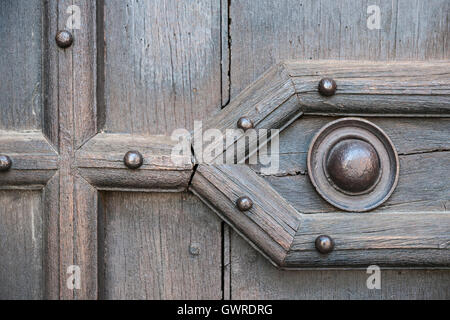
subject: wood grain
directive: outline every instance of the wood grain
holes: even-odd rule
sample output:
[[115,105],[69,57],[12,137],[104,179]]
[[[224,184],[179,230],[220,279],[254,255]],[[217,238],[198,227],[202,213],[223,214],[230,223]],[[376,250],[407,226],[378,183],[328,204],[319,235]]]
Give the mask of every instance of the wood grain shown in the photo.
[[[313,1],[282,0],[278,1],[264,0],[256,2],[247,0],[230,2],[230,37],[232,41],[230,66],[231,99],[236,96],[272,66],[286,59],[309,60],[317,60],[324,59],[390,61],[395,60],[447,60],[450,54],[447,24],[449,4],[446,0],[417,1],[401,0],[388,1],[380,0],[372,2],[347,0],[337,1],[325,0]],[[379,5],[381,14],[381,30],[367,28],[367,7],[372,4]]]
[[[295,232],[300,224],[300,215],[281,197],[267,184],[245,165],[225,165],[219,166],[199,165],[192,181],[190,189],[211,207],[216,213],[250,241],[266,255],[278,265],[282,265],[287,252],[291,246]],[[236,206],[237,198],[247,196],[253,201],[253,206],[249,211],[241,212]]]
[[[108,133],[132,134],[133,139],[125,144],[112,144],[116,153],[112,158],[100,157],[78,170],[87,180],[91,179],[98,188],[107,190],[136,191],[142,190],[147,193],[101,192],[105,202],[105,221],[98,222],[99,239],[106,239],[110,243],[100,241],[99,251],[108,249],[109,255],[100,254],[99,295],[103,298],[152,298],[222,298],[221,277],[221,222],[197,199],[191,195],[151,193],[165,188],[175,192],[185,189],[192,169],[191,159],[182,165],[183,171],[175,170],[169,159],[163,164],[152,154],[151,143],[145,140],[136,145],[135,137],[152,135],[170,135],[174,129],[183,128],[192,129],[194,120],[199,120],[220,110],[228,82],[228,38],[220,31],[227,27],[228,19],[220,13],[229,10],[225,0],[187,2],[168,0],[154,2],[130,1],[102,1],[99,7],[99,21],[103,26],[98,35],[106,41],[99,41],[98,69],[99,73],[98,110],[99,130]],[[122,167],[123,152],[133,145],[144,152],[144,157],[171,169],[159,171],[149,163],[134,172]],[[188,254],[189,238],[200,243],[201,255],[193,257]],[[138,272],[131,276],[128,272],[137,270],[135,264],[124,263],[125,259],[136,262],[140,255],[142,263]],[[130,224],[141,223],[140,228],[126,227]],[[147,237],[155,234],[155,241],[150,241]],[[171,248],[166,245],[172,239],[181,239],[171,242]],[[134,245],[141,242],[143,247]],[[127,256],[121,255],[123,249]]]
[[59,229],[59,218],[60,214],[59,205],[59,200],[60,196],[59,191],[59,184],[60,180],[59,173],[58,171],[48,182],[42,191],[43,211],[42,211],[44,230],[44,241],[43,266],[45,283],[44,281],[44,299],[58,300],[60,298],[59,294],[60,290],[60,276]]
[[[407,212],[415,210],[440,211],[446,210],[450,196],[450,187],[448,181],[440,178],[449,171],[448,153],[450,146],[446,133],[450,125],[450,120],[446,118],[439,119],[413,118],[378,118],[367,118],[383,129],[391,139],[399,154],[400,162],[400,178],[399,183],[393,195],[381,206],[376,210],[386,212]],[[307,175],[306,158],[311,140],[321,127],[337,118],[331,117],[305,116],[294,123],[281,134],[279,138],[280,148],[279,160],[280,166],[278,172],[265,178],[272,186],[276,190],[300,212],[305,213],[336,212],[336,209],[322,199],[312,186]],[[259,165],[252,166],[257,172],[262,173]]]
[[0,6],[0,37],[2,44],[0,48],[0,55],[2,59],[0,66],[0,74],[2,74],[2,81],[0,81],[0,129],[20,131],[30,129],[38,130],[42,128],[41,118],[43,114],[42,105],[43,98],[42,93],[42,79],[43,73],[41,60],[43,50],[42,46],[43,26],[42,14],[43,8],[39,0],[22,2],[10,1],[1,1]]
[[0,299],[40,299],[44,298],[44,285],[43,262],[44,249],[43,244],[44,233],[43,212],[40,192],[36,191],[11,191],[0,191],[1,206],[0,207],[0,271]]
[[[390,1],[378,0],[373,2],[345,0],[339,1],[304,1],[288,0],[272,1],[268,0],[256,1],[239,0],[230,2],[230,38],[231,42],[230,81],[230,96],[231,100],[272,66],[286,59],[309,60],[325,59],[390,61],[397,60],[448,60],[450,56],[447,25],[449,4],[447,0],[418,1],[398,0]],[[402,270],[394,271],[382,270],[382,290],[368,290],[365,283],[368,276],[364,270],[358,271],[279,271],[238,235],[232,231],[230,243],[231,251],[230,265],[231,275],[230,292],[233,299],[447,299],[450,272],[446,271]],[[381,12],[381,30],[368,30],[367,25],[367,7],[372,4],[379,5]],[[302,179],[305,172],[296,166],[296,153],[286,165],[292,176],[284,178],[270,177],[266,178],[280,181],[277,190],[290,179]],[[310,132],[293,130],[289,148],[294,149],[297,144],[301,145]],[[414,146],[413,138],[402,134],[402,129],[399,125],[396,136],[405,142],[400,146]],[[303,203],[303,208],[307,205],[310,195],[299,193],[297,204]],[[442,145],[446,141],[430,140],[430,149],[437,145]],[[280,137],[280,150],[287,150],[287,146]],[[297,190],[306,190],[307,182],[297,186]],[[425,127],[432,124],[421,119]],[[293,125],[301,124],[301,119]],[[371,118],[374,122],[379,119]]]
[[[52,140],[57,142],[60,157],[59,176],[59,261],[60,299],[92,299],[97,297],[96,289],[97,277],[96,273],[91,273],[84,276],[83,290],[78,291],[68,288],[66,281],[69,276],[66,272],[68,267],[72,265],[78,265],[82,271],[92,270],[92,266],[96,264],[96,248],[89,239],[96,238],[91,233],[93,228],[83,221],[96,222],[95,206],[83,206],[81,199],[88,202],[94,191],[88,188],[80,188],[77,184],[79,180],[76,169],[72,164],[76,149],[83,144],[84,140],[94,134],[96,121],[93,117],[95,113],[95,93],[96,75],[94,66],[96,59],[95,21],[96,15],[96,2],[75,2],[80,9],[83,26],[86,30],[72,30],[74,37],[74,44],[65,50],[56,46],[54,39],[57,30],[66,29],[67,8],[74,3],[70,0],[65,0],[56,2],[47,2],[46,7],[48,23],[47,30],[47,41],[49,45],[47,58],[48,76],[46,85],[50,110],[58,110],[58,123],[57,140],[54,126],[50,126],[47,131],[51,134]],[[85,237],[85,240],[79,240],[76,236]]]
[[[296,92],[299,96],[300,103],[305,114],[313,113],[340,114],[361,114],[365,116],[372,114],[401,114],[429,116],[436,115],[448,116],[450,112],[450,63],[446,61],[422,62],[418,61],[402,62],[346,61],[328,60],[323,61],[293,61],[284,63],[294,83]],[[335,95],[331,97],[323,97],[318,93],[317,86],[320,79],[326,77],[332,78],[336,81],[338,88]]]
[[[141,136],[125,134],[99,134],[92,139],[76,152],[76,163],[82,176],[93,185],[101,189],[112,189],[117,188],[148,190],[181,190],[186,189],[191,176],[193,167],[191,154],[183,155],[172,154],[177,142],[166,136]],[[143,155],[144,163],[138,170],[130,170],[124,164],[123,160],[125,153],[131,150],[137,150]]]
[[105,108],[106,112],[105,131],[144,134],[170,134],[174,129],[181,128],[192,129],[194,120],[202,120],[205,114],[211,114],[221,107],[221,52],[222,48],[220,31],[221,27],[220,0],[211,1],[207,0],[191,2],[167,0],[154,2],[125,0],[105,1],[104,17],[105,31]]
[[56,151],[50,145],[42,134],[42,133],[33,131],[29,132],[0,131],[0,154],[8,155],[12,161],[12,166],[9,171],[0,173],[0,188],[4,189],[16,186],[24,186],[22,187],[37,185],[41,189],[55,173],[58,167],[59,160]]
[[[280,64],[271,68],[254,83],[245,90],[238,96],[224,109],[218,114],[210,119],[202,129],[204,131],[194,131],[194,153],[198,155],[208,148],[212,150],[222,150],[226,152],[227,148],[235,148],[232,144],[227,141],[227,145],[223,146],[223,141],[219,139],[212,141],[203,141],[202,137],[197,134],[202,134],[208,130],[220,130],[225,137],[226,129],[239,129],[236,124],[241,117],[248,117],[253,123],[255,129],[283,129],[302,114],[297,100],[291,78],[288,74],[284,65]],[[236,135],[232,141],[236,142],[246,137],[241,129]],[[223,156],[223,153],[218,152],[212,160],[212,164],[217,159]],[[251,154],[253,150],[249,150]]]
[[[290,271],[276,269],[268,260],[257,252],[237,234],[233,232],[232,239],[231,268],[232,272],[231,283],[231,299],[299,299],[318,300],[329,299],[334,300],[363,299],[378,300],[382,299],[399,300],[411,299],[415,300],[430,299],[448,299],[450,295],[449,290],[450,272],[439,270],[427,270],[403,269],[393,270],[381,268],[381,290],[369,290],[365,284],[370,274],[366,274],[366,267],[374,263],[371,259],[359,270],[313,270]],[[311,257],[304,257],[306,262]]]
[[[221,222],[202,204],[193,195],[186,193],[160,193],[156,194],[142,193],[107,192],[101,193],[100,206],[99,232],[100,254],[99,260],[100,274],[100,299],[220,299],[222,295],[221,286],[221,250]],[[196,245],[199,249],[199,255],[191,255],[190,245]]]

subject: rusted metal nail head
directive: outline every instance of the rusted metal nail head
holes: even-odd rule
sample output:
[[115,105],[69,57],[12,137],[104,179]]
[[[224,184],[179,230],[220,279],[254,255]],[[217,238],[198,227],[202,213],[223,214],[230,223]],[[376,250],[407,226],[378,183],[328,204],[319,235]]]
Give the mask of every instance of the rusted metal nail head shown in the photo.
[[189,248],[189,252],[190,254],[195,256],[200,254],[200,245],[197,243],[192,243]]
[[321,235],[317,237],[315,241],[315,246],[317,250],[321,253],[326,254],[331,252],[334,248],[334,240],[330,237],[326,235]]
[[248,197],[247,196],[243,196],[238,199],[236,203],[237,206],[240,211],[247,211],[251,209],[253,205],[253,204],[252,200]]
[[130,151],[126,153],[124,157],[124,162],[127,167],[131,169],[136,169],[142,166],[143,162],[143,158],[142,154],[137,151]]
[[61,48],[66,48],[72,45],[73,41],[73,36],[69,31],[65,30],[61,30],[56,34],[55,38],[57,45]]
[[12,161],[10,157],[6,155],[0,155],[0,171],[7,171],[11,168],[12,164]]
[[252,121],[248,118],[246,117],[242,117],[238,120],[237,124],[238,128],[239,128],[245,131],[254,127],[254,125]]
[[324,96],[330,96],[334,95],[337,89],[337,85],[335,81],[333,79],[329,78],[324,78],[320,80],[318,88],[320,94]]

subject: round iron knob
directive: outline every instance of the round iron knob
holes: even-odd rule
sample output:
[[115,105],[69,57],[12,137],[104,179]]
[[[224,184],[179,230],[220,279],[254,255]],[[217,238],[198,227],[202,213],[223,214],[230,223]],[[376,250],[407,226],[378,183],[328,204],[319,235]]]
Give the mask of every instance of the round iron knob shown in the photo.
[[356,139],[349,139],[338,142],[329,152],[326,164],[327,173],[331,180],[338,188],[351,193],[360,193],[371,189],[378,180],[380,173],[380,161],[377,153],[374,147],[370,144],[362,140]]
[[55,38],[57,45],[61,48],[66,48],[72,45],[73,41],[73,37],[71,33],[69,31],[65,30],[61,30],[56,34]]
[[130,151],[126,153],[124,157],[124,162],[127,167],[131,169],[136,169],[142,166],[143,162],[143,158],[142,154],[137,151]]
[[238,128],[239,128],[245,131],[254,127],[254,125],[252,121],[248,118],[246,117],[242,117],[238,120],[237,124]]
[[319,93],[324,96],[330,96],[334,95],[337,89],[337,85],[335,81],[333,79],[329,78],[324,78],[320,80],[318,87]]
[[12,161],[10,157],[6,155],[0,155],[0,171],[6,171],[10,169],[12,165]]
[[330,237],[326,235],[321,235],[317,237],[315,241],[315,246],[317,250],[321,253],[326,254],[331,252],[334,248],[334,240]]
[[236,203],[237,206],[240,211],[247,211],[251,209],[253,205],[253,204],[252,200],[248,197],[247,196],[243,196],[238,199]]

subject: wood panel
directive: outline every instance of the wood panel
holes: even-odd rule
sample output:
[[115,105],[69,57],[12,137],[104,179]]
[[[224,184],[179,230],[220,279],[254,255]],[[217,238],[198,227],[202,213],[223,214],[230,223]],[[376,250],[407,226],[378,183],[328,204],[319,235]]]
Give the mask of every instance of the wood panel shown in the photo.
[[[59,151],[59,233],[59,299],[95,299],[97,295],[97,274],[95,270],[97,255],[96,243],[92,228],[96,229],[96,206],[91,205],[95,200],[95,190],[88,186],[79,184],[87,182],[80,180],[76,168],[72,165],[76,149],[80,147],[86,139],[96,133],[95,105],[96,89],[96,28],[96,2],[63,0],[45,2],[46,10],[46,42],[48,46],[45,58],[48,71],[46,82],[46,91],[48,110],[56,110],[57,114],[50,114],[46,116],[46,120],[53,120],[58,119],[57,125],[47,126],[46,132]],[[66,9],[73,4],[77,5],[80,9],[82,27],[78,30],[70,30],[74,37],[73,45],[65,49],[58,48],[54,40],[56,31],[66,29],[66,22],[69,16]],[[67,268],[73,265],[79,266],[82,273],[82,290],[70,289],[67,285]]]
[[170,134],[172,130],[179,128],[193,129],[193,121],[203,119],[205,114],[211,114],[221,106],[221,89],[222,83],[221,56],[222,46],[220,30],[221,30],[220,0],[205,0],[192,2],[168,0],[156,1],[113,0],[105,2],[104,16],[105,32],[105,107],[106,111],[105,128],[106,132],[122,132],[144,134]]
[[43,245],[44,235],[44,227],[41,194],[39,191],[15,191],[0,191],[0,197],[1,201],[0,212],[0,299],[42,299],[44,296],[44,285],[43,263],[44,249]]
[[[230,66],[231,100],[273,65],[285,59],[394,60],[449,59],[448,18],[449,4],[446,0],[418,1],[397,0],[391,1],[378,0],[374,1],[296,1],[292,0],[264,1],[237,0],[230,3],[230,24],[231,57]],[[349,299],[425,299],[429,298],[448,299],[450,272],[444,271],[401,270],[395,271],[382,271],[382,290],[367,290],[366,285],[366,271],[280,271],[275,268],[233,231],[230,238],[230,273],[229,277],[230,297],[234,299]],[[367,17],[367,6],[377,3],[381,10],[381,30],[369,30],[366,25]],[[306,171],[292,163],[285,166],[287,179],[302,179]],[[403,139],[403,145],[414,145],[413,141],[401,134],[401,130],[397,127],[398,139]],[[305,138],[295,129],[295,140],[300,146]],[[285,183],[285,178],[269,177],[269,179],[280,181],[278,192]],[[301,195],[303,208],[307,206],[309,194]],[[430,149],[446,141],[430,141]],[[306,182],[297,187],[305,190]],[[287,147],[280,142],[280,151]]]
[[[267,255],[269,259],[278,265],[282,265],[300,222],[300,215],[262,179],[257,176],[252,170],[245,165],[225,165],[219,166],[199,165],[192,181],[190,189],[214,210],[218,215],[239,232],[243,234],[254,245]],[[241,196],[248,196],[253,202],[252,208],[244,212],[237,209],[236,202]]]
[[[450,187],[448,180],[440,178],[450,170],[448,158],[450,148],[450,144],[446,134],[450,127],[450,119],[402,118],[368,118],[382,128],[391,139],[398,152],[400,160],[400,169],[399,184],[392,196],[376,210],[386,212],[408,212],[412,210],[441,211],[449,207]],[[334,212],[337,210],[321,198],[311,184],[307,173],[306,158],[310,143],[315,134],[323,126],[337,118],[331,117],[304,116],[281,133],[279,138],[280,148],[279,160],[280,166],[278,172],[266,178],[274,188],[300,212],[305,213]],[[262,172],[258,166],[253,166],[257,172]]]
[[393,299],[397,300],[416,299],[440,299],[445,300],[450,298],[449,284],[450,280],[450,272],[435,270],[389,270],[381,269],[381,289],[367,289],[366,282],[370,274],[366,274],[366,268],[370,263],[360,270],[325,270],[281,271],[273,267],[273,265],[251,247],[237,234],[233,232],[231,242],[232,247],[231,260],[231,299],[238,299],[368,299]]
[[43,12],[42,0],[33,0],[24,2],[16,1],[0,1],[0,37],[1,41],[0,52],[2,59],[0,66],[0,74],[2,74],[2,81],[0,81],[0,129],[9,130],[39,129],[43,126],[41,122],[42,112],[42,60]]
[[[407,62],[340,61],[336,60],[308,61],[304,62],[296,60],[285,62],[287,71],[292,78],[303,111],[307,114],[315,113],[328,114],[356,114],[365,115],[376,114],[380,115],[399,114],[407,114],[411,116],[435,116],[448,115],[450,111],[450,86],[448,82],[450,75],[450,63],[446,61],[424,62],[419,61]],[[337,93],[331,97],[323,97],[318,93],[317,85],[321,78],[332,77],[337,83]]]
[[[186,137],[185,150],[188,154],[177,154],[173,152],[178,143],[167,136],[143,136],[124,134],[98,134],[76,152],[76,163],[82,176],[93,185],[102,190],[114,189],[153,190],[157,191],[166,190],[176,191],[185,190],[191,177],[193,169],[192,157],[190,147],[190,140]],[[137,150],[143,155],[143,165],[137,170],[131,170],[126,167],[123,160],[125,153],[131,150]]]
[[107,299],[220,299],[222,295],[221,284],[221,227],[219,219],[215,217],[205,205],[201,204],[195,196],[187,193],[157,193],[141,193],[101,192],[99,226],[99,234],[100,298]]
[[[231,2],[230,11],[231,65],[230,69],[231,97],[235,96],[256,79],[266,70],[278,62],[288,59],[302,59],[309,60],[328,59],[351,60],[405,60],[448,59],[450,53],[448,43],[448,21],[449,3],[445,0],[418,1],[400,0],[378,0],[374,1],[358,0],[333,1],[329,0],[311,1],[283,0],[279,1],[265,0],[259,1],[237,0]],[[381,30],[367,29],[367,7],[374,4],[379,5],[381,14]]]
[[[127,144],[112,144],[126,146],[138,145],[148,159],[161,164],[161,159],[168,160],[166,147],[159,160],[147,143],[151,135],[170,135],[175,128],[192,129],[194,120],[200,120],[220,110],[222,103],[222,94],[228,80],[228,65],[222,63],[222,57],[228,57],[228,42],[221,32],[228,22],[221,13],[229,8],[224,0],[186,2],[174,0],[150,1],[104,1],[99,10],[103,27],[104,47],[99,45],[99,61],[100,83],[98,101],[99,130],[107,133],[127,133],[129,137]],[[179,191],[186,188],[192,167],[191,159],[183,163],[181,172],[171,165],[169,170],[154,176],[154,167],[150,161],[134,173],[121,168],[122,164],[117,161],[119,152],[117,148],[108,150],[117,153],[111,158],[101,157],[83,164],[90,167],[80,169],[81,173],[101,189],[112,190],[111,179],[120,190],[147,191],[143,193],[102,192],[102,212],[99,224],[100,266],[100,298],[156,299],[161,298],[208,298],[217,299],[222,297],[221,272],[222,222],[193,195],[185,193],[178,194],[148,193],[158,187]],[[190,240],[201,246],[200,256],[189,255]],[[97,167],[99,162],[108,165],[106,171]],[[90,177],[108,177],[109,183]],[[164,176],[166,183],[157,180]]]

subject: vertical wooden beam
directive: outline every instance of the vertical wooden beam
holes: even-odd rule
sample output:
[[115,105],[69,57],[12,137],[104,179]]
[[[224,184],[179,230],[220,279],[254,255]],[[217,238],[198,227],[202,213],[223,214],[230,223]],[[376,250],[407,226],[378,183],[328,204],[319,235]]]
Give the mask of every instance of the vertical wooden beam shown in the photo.
[[[75,152],[85,141],[96,133],[96,91],[96,3],[76,0],[47,1],[48,23],[47,31],[48,37],[48,62],[49,75],[47,87],[49,104],[58,108],[59,126],[57,143],[60,155],[59,190],[59,266],[60,299],[97,299],[97,269],[96,228],[97,214],[96,199],[97,195],[95,190],[79,177],[73,162]],[[66,282],[70,274],[66,274],[67,268],[72,265],[80,266],[81,275],[81,288],[69,289]],[[74,43],[70,47],[63,49],[57,47],[54,38],[57,30],[67,30],[74,35]],[[81,20],[80,29],[69,30],[66,23],[68,19],[73,14],[68,9],[72,4],[79,7]]]
[[60,276],[59,269],[59,198],[59,173],[57,172],[49,181],[43,190],[43,195],[44,203],[43,207],[44,233],[44,280],[44,298],[47,299],[55,300],[59,299]]

